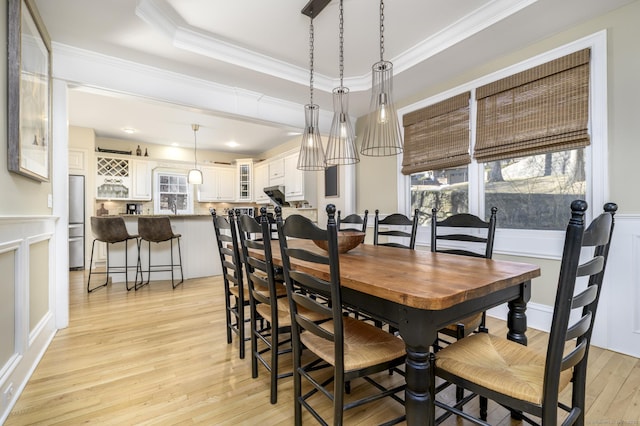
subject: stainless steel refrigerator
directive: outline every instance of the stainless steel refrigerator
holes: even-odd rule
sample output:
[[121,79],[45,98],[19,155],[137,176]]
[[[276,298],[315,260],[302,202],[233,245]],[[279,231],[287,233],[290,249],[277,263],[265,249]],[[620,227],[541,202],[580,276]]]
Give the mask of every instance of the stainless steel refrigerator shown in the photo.
[[81,270],[85,269],[85,211],[85,177],[81,175],[69,175],[69,270]]

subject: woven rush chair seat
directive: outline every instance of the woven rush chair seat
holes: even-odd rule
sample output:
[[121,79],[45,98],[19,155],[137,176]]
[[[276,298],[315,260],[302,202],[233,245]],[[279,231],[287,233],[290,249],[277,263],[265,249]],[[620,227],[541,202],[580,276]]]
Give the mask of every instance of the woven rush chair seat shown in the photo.
[[[455,343],[455,351],[446,347],[437,353],[437,367],[444,369],[461,378],[472,381],[488,389],[505,394],[511,397],[541,405],[543,394],[545,361],[546,353],[540,353],[526,346],[486,333],[478,333],[467,337]],[[572,372],[569,368],[560,374],[559,390],[560,392],[571,382]]]
[[[283,328],[291,326],[291,316],[288,301],[284,298],[279,298],[277,301],[277,313],[279,326]],[[297,311],[310,321],[319,322],[329,319],[327,315],[323,315],[313,311],[302,308]],[[270,322],[273,322],[270,306],[265,304],[257,304],[256,309],[261,317]]]
[[463,337],[467,336],[484,325],[484,313],[479,313],[465,318],[447,326],[444,328],[451,334],[455,335],[461,331]]
[[[356,370],[391,361],[404,356],[406,351],[404,342],[394,335],[363,321],[349,317],[344,317],[343,323],[344,331],[344,366],[345,372]],[[299,337],[305,347],[332,365],[336,364],[334,344],[327,340],[309,332],[302,332]],[[321,328],[333,333],[333,321],[320,323]],[[298,310],[298,315],[305,316],[302,312]]]

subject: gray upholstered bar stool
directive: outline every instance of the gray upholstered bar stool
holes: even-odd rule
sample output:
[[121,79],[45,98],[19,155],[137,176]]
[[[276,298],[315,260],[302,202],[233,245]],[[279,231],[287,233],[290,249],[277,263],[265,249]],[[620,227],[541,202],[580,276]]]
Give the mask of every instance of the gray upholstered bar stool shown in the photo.
[[[130,267],[128,263],[128,241],[132,239],[136,241],[137,251],[136,274],[136,278],[133,282],[137,281],[137,275],[139,267],[139,242],[138,235],[134,235],[128,234],[123,217],[91,217],[91,227],[94,238],[92,245],[91,255],[89,267],[89,275],[87,283],[87,290],[89,293],[99,288],[106,286],[109,282],[109,275],[116,273],[125,273],[125,285],[127,290],[132,289],[128,285],[128,270],[134,266]],[[106,267],[105,271],[96,271],[92,268],[95,245],[96,241],[102,242],[106,243]],[[110,260],[110,245],[124,241],[125,245],[124,266],[112,266]],[[105,283],[91,289],[90,284],[92,274],[102,274],[106,275]]]
[[[135,286],[136,290],[145,285],[149,284],[151,272],[171,271],[171,275],[172,287],[174,288],[184,281],[181,255],[180,242],[181,234],[175,234],[172,229],[169,216],[161,216],[157,217],[138,217],[138,233],[141,239],[140,246],[142,250],[142,242],[147,240],[148,244],[147,270],[143,270],[142,261],[140,263],[141,279],[139,283],[137,281]],[[169,241],[170,245],[170,263],[166,264],[152,264],[151,259],[151,243],[159,243]],[[174,263],[174,258],[173,241],[177,240],[178,252],[178,263]],[[174,275],[174,269],[180,268],[181,280],[177,283],[175,282]],[[147,281],[144,283],[144,272],[147,272]]]

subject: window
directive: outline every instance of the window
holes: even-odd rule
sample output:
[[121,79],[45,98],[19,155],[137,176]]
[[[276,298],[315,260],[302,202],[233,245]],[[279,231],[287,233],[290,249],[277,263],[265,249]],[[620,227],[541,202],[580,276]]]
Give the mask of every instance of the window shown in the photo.
[[154,209],[157,214],[187,214],[193,212],[193,204],[190,198],[190,187],[187,181],[187,175],[183,174],[166,172],[156,172],[156,191],[157,195],[154,199],[155,207]]
[[418,209],[425,214],[420,215],[419,226],[429,226],[431,209],[437,208],[439,220],[454,214],[461,213],[469,211],[469,190],[468,183],[469,179],[468,166],[416,173],[411,175],[411,211]]
[[[399,182],[399,211],[411,211],[418,207],[423,214],[420,224],[428,226],[431,209],[437,206],[440,217],[466,211],[484,217],[493,205],[498,207],[498,227],[495,252],[555,259],[561,255],[563,236],[568,218],[568,205],[576,198],[586,199],[591,207],[588,212],[597,211],[607,198],[606,123],[606,35],[604,31],[552,51],[399,110],[401,117],[427,108],[467,92],[471,92],[469,150],[473,154],[471,164],[438,170],[411,170],[410,175]],[[587,101],[572,94],[552,92],[547,103],[553,107],[562,102],[572,104],[571,108],[560,106],[561,110],[570,110],[569,118],[557,119],[557,114],[552,108],[547,114],[544,132],[534,127],[538,117],[517,124],[510,128],[500,128],[503,119],[521,118],[525,114],[520,106],[537,90],[547,90],[548,83],[516,87],[503,83],[514,76],[521,84],[523,75],[538,72],[549,64],[561,68],[569,61],[571,87],[586,87]],[[478,92],[492,84],[498,88],[490,94]],[[506,102],[516,105],[509,113],[501,109]],[[497,103],[479,105],[494,94]],[[538,77],[556,79],[557,71]],[[481,128],[493,119],[494,128]],[[419,239],[418,244],[428,244],[428,238]],[[399,171],[406,167],[405,160],[399,167]],[[559,130],[558,121],[566,125]],[[582,110],[573,107],[580,102]],[[586,68],[584,64],[585,51],[587,56]],[[428,237],[428,231],[421,234]]]

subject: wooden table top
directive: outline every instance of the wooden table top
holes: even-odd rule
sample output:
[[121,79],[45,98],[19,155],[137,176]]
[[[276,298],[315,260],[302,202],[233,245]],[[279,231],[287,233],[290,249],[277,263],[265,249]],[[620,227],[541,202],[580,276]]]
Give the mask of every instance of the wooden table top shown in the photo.
[[[540,276],[540,270],[537,265],[515,262],[478,258],[419,250],[411,250],[366,244],[362,244],[347,253],[340,255],[340,267],[341,285],[367,294],[419,309],[437,310],[445,309],[467,300],[474,299],[511,286],[516,285]],[[301,269],[328,280],[328,266],[310,263],[292,259],[292,263]],[[326,253],[311,241],[305,240],[288,240],[289,247],[298,247],[321,253]],[[278,242],[273,240],[272,247],[274,264],[281,265],[281,255]]]

